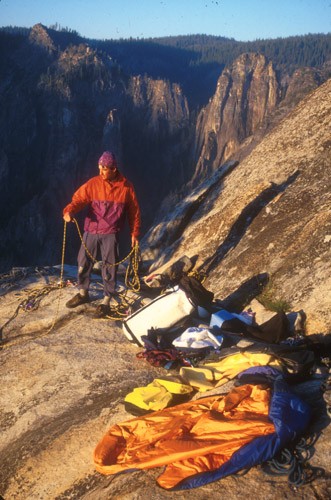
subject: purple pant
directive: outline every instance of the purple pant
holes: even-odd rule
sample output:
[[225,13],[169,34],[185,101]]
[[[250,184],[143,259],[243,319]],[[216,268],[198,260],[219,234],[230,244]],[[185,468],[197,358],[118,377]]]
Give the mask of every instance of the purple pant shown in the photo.
[[[109,264],[114,264],[118,259],[118,240],[116,234],[93,234],[85,232],[83,236],[83,240],[87,249],[95,260],[97,256],[98,250],[100,250],[102,262],[102,276],[104,288],[104,296],[110,296],[115,292],[116,282],[116,276],[117,266],[109,266]],[[89,290],[90,278],[94,263],[88,255],[82,243],[78,256],[78,288],[80,289]]]

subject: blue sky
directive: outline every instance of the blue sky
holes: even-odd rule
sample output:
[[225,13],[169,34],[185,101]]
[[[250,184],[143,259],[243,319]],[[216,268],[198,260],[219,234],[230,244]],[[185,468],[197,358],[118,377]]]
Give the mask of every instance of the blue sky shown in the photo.
[[0,0],[0,26],[19,26],[30,27],[39,22],[47,26],[57,23],[77,31],[84,37],[101,39],[114,38],[141,38],[202,33],[229,37],[240,41],[253,40],[260,38],[273,38],[312,33],[331,33],[331,0],[155,0]]

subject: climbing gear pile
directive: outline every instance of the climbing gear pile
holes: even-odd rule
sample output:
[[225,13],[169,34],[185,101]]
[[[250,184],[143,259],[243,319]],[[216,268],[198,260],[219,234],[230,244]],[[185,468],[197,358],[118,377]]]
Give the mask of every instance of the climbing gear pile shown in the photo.
[[[11,317],[10,317],[0,329],[0,338],[2,339],[3,330],[16,318],[20,311],[26,312],[26,313],[34,311],[38,309],[43,298],[44,298],[52,292],[56,290],[60,290],[67,285],[62,281],[57,282],[59,283],[54,283],[41,287],[32,288],[23,290],[24,291],[20,292],[26,296],[20,301]],[[11,341],[4,343],[4,346],[8,347],[12,345],[20,343],[18,339],[17,341]],[[48,334],[54,326],[55,320],[51,327],[47,332]]]

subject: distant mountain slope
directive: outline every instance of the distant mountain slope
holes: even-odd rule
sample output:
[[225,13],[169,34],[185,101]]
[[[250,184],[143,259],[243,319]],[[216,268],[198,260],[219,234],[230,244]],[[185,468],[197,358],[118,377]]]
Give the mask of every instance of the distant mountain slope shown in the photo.
[[[53,27],[47,29],[57,46],[63,50],[70,44],[86,43],[111,55],[127,73],[137,75],[146,75],[152,78],[169,80],[180,84],[192,108],[207,104],[209,97],[214,93],[217,80],[222,70],[242,54],[250,52],[262,54],[272,61],[280,79],[291,76],[297,68],[310,67],[322,72],[321,79],[324,80],[331,76],[331,34],[312,34],[272,39],[260,39],[249,42],[243,42],[221,36],[213,36],[202,34],[149,38],[112,40],[114,39],[96,40],[85,38],[73,30]],[[2,28],[0,32],[28,36],[29,32],[26,28],[12,27]]]
[[232,64],[241,54],[250,52],[261,54],[272,60],[280,80],[292,75],[297,68],[308,67],[321,70],[322,74],[321,78],[325,80],[330,76],[331,50],[331,34],[313,34],[283,38],[259,40],[251,42],[242,42],[220,36],[197,35],[144,39],[92,41],[99,48],[111,53],[126,71],[136,74],[146,74],[154,78],[166,78],[180,83],[192,107],[200,106],[207,104],[209,97],[214,93],[217,80],[222,70],[227,66]]

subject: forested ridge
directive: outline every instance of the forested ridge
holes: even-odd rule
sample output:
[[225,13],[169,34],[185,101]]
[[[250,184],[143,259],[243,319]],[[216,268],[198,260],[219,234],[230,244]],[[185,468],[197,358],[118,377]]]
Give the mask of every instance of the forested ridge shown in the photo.
[[[48,29],[57,47],[63,51],[68,45],[74,44],[85,43],[107,54],[129,75],[146,75],[155,79],[159,78],[180,84],[188,98],[192,109],[206,104],[213,92],[218,78],[225,67],[229,65],[241,54],[247,52],[256,52],[264,55],[273,62],[276,71],[290,75],[299,67],[308,67],[325,70],[324,78],[330,77],[330,67],[326,64],[331,61],[331,34],[312,34],[272,39],[258,39],[254,41],[244,42],[230,38],[200,34],[151,38],[109,39],[100,40],[84,38],[74,30],[56,25],[52,25]],[[10,26],[1,29],[1,48],[5,49],[8,44],[8,39],[6,35],[10,34],[10,45],[16,37],[16,43],[28,36],[30,29]]]
[[[112,51],[114,55],[124,55],[127,50],[140,57],[143,51],[146,58],[154,55],[163,58],[166,54],[173,60],[174,49],[180,49],[176,52],[179,60],[184,64],[195,65],[210,63],[216,63],[222,65],[228,65],[242,53],[247,52],[256,52],[261,53],[272,60],[276,66],[283,65],[293,69],[299,66],[319,67],[329,60],[331,56],[331,33],[325,34],[309,34],[300,36],[282,37],[274,39],[258,39],[254,41],[238,41],[232,38],[200,34],[151,38],[107,39],[100,40],[84,38],[77,31],[57,25],[51,25],[49,30],[60,34],[67,43],[75,43],[84,41],[99,47],[100,49]],[[1,32],[15,35],[28,36],[30,29],[21,27],[10,26],[1,28]]]
[[331,48],[331,34],[309,34],[302,36],[294,36],[285,38],[267,39],[260,39],[249,42],[243,42],[221,37],[203,35],[197,35],[159,38],[152,40],[153,42],[194,52],[198,54],[197,63],[210,63],[229,64],[242,53],[247,52],[256,52],[261,53],[273,61],[276,66],[285,65],[292,69],[298,66],[306,66],[317,67],[322,65],[330,58]]

